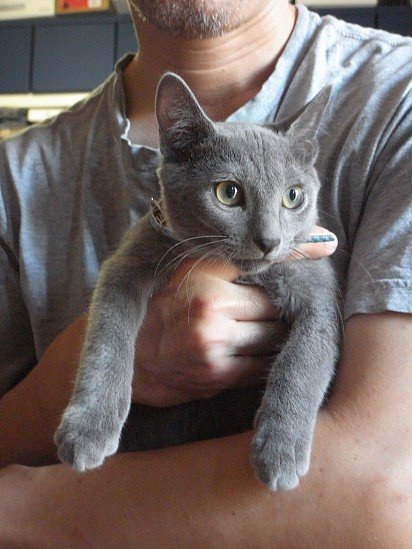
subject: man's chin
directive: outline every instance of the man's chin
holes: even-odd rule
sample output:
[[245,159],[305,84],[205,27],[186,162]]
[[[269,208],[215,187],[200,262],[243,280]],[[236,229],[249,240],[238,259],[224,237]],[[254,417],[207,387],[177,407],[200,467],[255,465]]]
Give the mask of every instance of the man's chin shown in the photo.
[[238,0],[234,2],[227,2],[212,0],[195,1],[191,0],[132,0],[130,3],[132,8],[143,21],[175,38],[192,40],[214,38],[224,35],[243,25],[243,21],[239,16],[239,12],[242,2]]

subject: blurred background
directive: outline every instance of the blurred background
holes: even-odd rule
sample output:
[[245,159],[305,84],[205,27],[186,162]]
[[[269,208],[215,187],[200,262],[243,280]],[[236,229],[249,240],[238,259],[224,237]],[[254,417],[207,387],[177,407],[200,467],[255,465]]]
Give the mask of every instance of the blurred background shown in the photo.
[[[28,125],[46,119],[82,99],[112,72],[115,62],[127,52],[135,52],[138,48],[128,7],[127,0],[0,0],[0,139],[18,132]],[[412,37],[412,8],[409,0],[302,0],[305,5],[322,15],[328,14],[362,26],[377,28]]]

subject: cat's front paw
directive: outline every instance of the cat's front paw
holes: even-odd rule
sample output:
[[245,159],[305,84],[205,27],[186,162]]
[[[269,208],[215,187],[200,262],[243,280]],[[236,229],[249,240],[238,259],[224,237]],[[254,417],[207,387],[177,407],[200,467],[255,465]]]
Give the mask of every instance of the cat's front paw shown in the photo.
[[105,458],[115,453],[118,447],[122,423],[118,422],[114,423],[112,418],[106,418],[98,417],[89,410],[77,405],[71,405],[65,411],[63,417],[54,437],[54,440],[58,448],[58,457],[64,462],[72,466],[76,471],[81,472],[98,467],[102,464]]
[[293,423],[289,424],[282,421],[277,421],[270,412],[260,409],[257,414],[255,421],[255,433],[252,444],[251,460],[257,476],[271,491],[284,490],[291,490],[299,484],[299,478],[307,473],[309,469],[312,429],[308,428],[303,429]]

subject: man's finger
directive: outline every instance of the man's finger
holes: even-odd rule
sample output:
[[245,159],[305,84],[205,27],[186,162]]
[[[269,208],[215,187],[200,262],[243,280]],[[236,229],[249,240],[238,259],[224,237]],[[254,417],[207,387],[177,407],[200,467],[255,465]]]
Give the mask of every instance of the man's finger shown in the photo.
[[228,345],[232,344],[232,354],[245,356],[246,355],[252,356],[259,355],[273,355],[283,341],[287,338],[288,332],[287,328],[283,323],[274,321],[268,321],[250,322],[252,321],[236,322],[231,321],[228,325]]
[[175,309],[179,308],[177,304],[181,301],[187,305],[181,309],[185,314],[188,306],[190,315],[196,316],[205,312],[220,315],[229,319],[241,321],[274,320],[278,315],[277,309],[270,301],[265,291],[259,287],[233,283],[240,273],[236,268],[226,264],[221,267],[225,270],[223,275],[219,264],[202,264],[202,269],[196,266],[192,271],[188,270],[182,278],[182,269],[168,287],[168,292],[172,298]]
[[228,372],[227,380],[223,375],[221,379],[222,388],[247,386],[250,385],[258,384],[265,380],[268,371],[272,364],[273,358],[269,356],[238,356],[228,357],[224,365],[224,371]]
[[257,286],[251,286],[224,281],[220,281],[219,287],[216,285],[213,309],[216,314],[221,315],[226,318],[238,321],[258,321],[273,320],[278,317],[278,310],[270,300],[264,289]]
[[307,242],[303,243],[299,246],[299,250],[305,256],[312,259],[316,259],[329,256],[335,252],[338,242],[336,235],[320,226],[315,226]]

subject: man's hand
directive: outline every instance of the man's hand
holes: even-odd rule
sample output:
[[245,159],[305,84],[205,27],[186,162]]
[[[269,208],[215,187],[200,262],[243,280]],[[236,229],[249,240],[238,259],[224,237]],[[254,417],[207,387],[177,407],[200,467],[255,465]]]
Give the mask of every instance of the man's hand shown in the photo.
[[[146,319],[137,342],[136,369],[133,400],[143,403],[158,406],[166,406],[215,395],[223,389],[256,382],[263,376],[277,346],[287,334],[285,326],[277,320],[277,311],[261,288],[234,284],[240,272],[233,266],[223,263],[191,260],[183,264],[173,275],[167,287],[150,300]],[[336,249],[337,241],[304,244],[301,251],[314,259],[330,255]],[[314,234],[328,234],[323,228],[315,227]]]
[[239,273],[234,267],[222,264],[203,262],[196,266],[196,261],[189,261],[176,271],[165,289],[151,299],[145,323],[137,343],[136,371],[134,399],[147,404],[163,406],[211,396],[223,389],[248,382],[258,378],[268,364],[268,356],[273,353],[278,340],[283,337],[283,327],[276,319],[276,311],[260,288],[233,284]]

